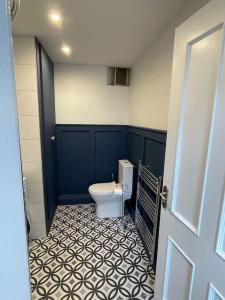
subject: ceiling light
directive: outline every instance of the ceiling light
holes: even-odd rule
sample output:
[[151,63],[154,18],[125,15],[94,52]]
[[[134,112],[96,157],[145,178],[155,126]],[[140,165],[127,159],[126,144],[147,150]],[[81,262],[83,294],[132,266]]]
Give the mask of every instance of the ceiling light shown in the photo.
[[60,25],[62,22],[62,18],[60,13],[55,11],[51,12],[50,12],[49,16],[49,20],[52,24],[56,25]]
[[64,54],[69,55],[70,55],[71,51],[71,48],[69,46],[65,45],[63,45],[61,49]]
[[51,15],[51,19],[56,22],[59,22],[60,20],[60,16],[58,14],[54,13],[52,14]]

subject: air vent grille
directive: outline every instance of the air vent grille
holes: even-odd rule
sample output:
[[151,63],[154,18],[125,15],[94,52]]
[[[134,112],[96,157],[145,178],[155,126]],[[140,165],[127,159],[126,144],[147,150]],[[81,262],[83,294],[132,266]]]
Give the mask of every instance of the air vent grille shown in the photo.
[[131,70],[130,68],[114,67],[108,67],[107,70],[108,70],[107,79],[107,83],[108,85],[119,86],[129,86],[130,82],[130,74]]

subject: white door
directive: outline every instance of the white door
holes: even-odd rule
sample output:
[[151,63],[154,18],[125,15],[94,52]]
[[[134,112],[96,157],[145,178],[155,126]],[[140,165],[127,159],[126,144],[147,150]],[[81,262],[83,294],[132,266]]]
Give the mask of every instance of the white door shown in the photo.
[[225,299],[225,199],[224,195],[225,183],[225,49],[225,0],[212,0],[198,12],[176,29],[173,70],[170,103],[168,134],[164,179],[164,183],[168,188],[168,207],[161,212],[161,217],[157,268],[156,273],[155,300],[184,300],[189,299],[198,300],[213,299],[218,300]]
[[31,300],[29,276],[28,256],[23,194],[19,140],[18,124],[16,103],[14,69],[12,47],[12,42],[11,21],[8,1],[4,0],[0,0],[0,206],[0,238],[0,300]]

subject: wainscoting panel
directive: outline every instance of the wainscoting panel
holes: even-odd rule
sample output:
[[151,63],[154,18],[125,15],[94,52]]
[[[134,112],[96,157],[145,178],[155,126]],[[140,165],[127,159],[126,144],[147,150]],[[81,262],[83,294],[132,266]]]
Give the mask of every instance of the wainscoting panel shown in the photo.
[[128,150],[129,158],[134,165],[137,166],[139,162],[143,155],[143,136],[142,134],[133,132],[129,129],[128,132]]
[[91,181],[90,167],[91,161],[90,133],[89,131],[83,131],[77,130],[77,131],[66,129],[59,132],[61,137],[57,136],[58,152],[58,158],[59,192],[60,195],[67,194],[82,194],[86,192],[88,186]]
[[126,158],[126,131],[121,129],[117,131],[95,131],[95,164],[96,162],[95,170],[95,178],[96,182],[108,182],[113,180],[118,181],[118,160]]
[[128,136],[128,159],[133,163],[135,167],[134,172],[133,193],[132,198],[129,205],[131,209],[134,209],[136,204],[136,198],[137,176],[137,170],[138,164],[141,159],[144,165],[148,165],[151,172],[156,176],[163,176],[164,162],[165,157],[166,139],[166,131],[145,128],[132,126],[128,126],[127,132]]
[[151,172],[157,177],[162,176],[163,174],[164,164],[165,148],[165,144],[160,142],[156,140],[153,140],[149,138],[145,138],[144,141],[144,152],[143,163],[144,165],[148,165]]
[[115,180],[118,181],[118,160],[127,158],[135,165],[134,172],[133,195],[129,205],[135,208],[137,167],[140,159],[146,165],[148,165],[151,172],[157,176],[163,175],[164,159],[165,155],[166,131],[159,131],[140,127],[120,125],[56,125],[56,145],[58,176],[58,203],[65,204],[80,203],[90,201],[88,191],[88,187],[92,184],[98,182],[107,182],[112,180],[112,173]]
[[92,184],[98,182],[106,182],[112,180],[112,174],[114,175],[114,179],[117,180],[118,168],[118,160],[121,159],[126,158],[127,150],[127,130],[126,126],[108,125],[56,125],[56,146],[57,156],[58,178],[58,203],[63,204],[67,204],[87,202],[91,200],[88,191],[88,187]]

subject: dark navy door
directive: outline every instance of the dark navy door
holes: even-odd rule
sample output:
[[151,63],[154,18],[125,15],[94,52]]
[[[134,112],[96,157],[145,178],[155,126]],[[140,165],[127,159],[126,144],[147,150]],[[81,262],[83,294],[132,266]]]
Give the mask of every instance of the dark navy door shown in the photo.
[[37,53],[38,75],[38,82],[40,117],[40,122],[42,153],[43,175],[43,180],[45,200],[45,210],[47,226],[47,230],[50,227],[54,214],[56,207],[57,196],[56,189],[56,166],[55,143],[55,106],[54,83],[54,67],[53,63],[41,44],[37,40]]

